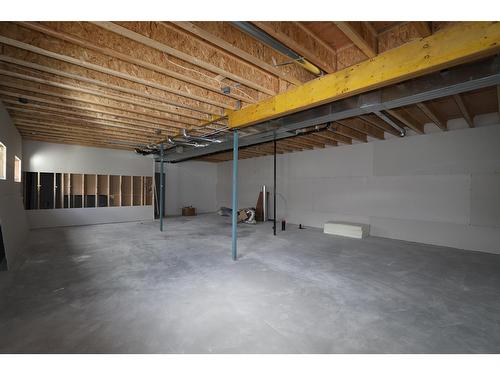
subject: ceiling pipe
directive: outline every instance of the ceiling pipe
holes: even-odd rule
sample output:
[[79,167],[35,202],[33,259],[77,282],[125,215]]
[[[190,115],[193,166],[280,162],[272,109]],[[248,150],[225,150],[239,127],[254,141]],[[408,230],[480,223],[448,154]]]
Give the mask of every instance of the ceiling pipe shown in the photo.
[[237,28],[253,37],[290,58],[296,63],[313,74],[319,76],[323,74],[322,70],[294,51],[271,36],[262,30],[252,24],[249,22],[236,21],[238,22],[230,22]]
[[405,137],[406,135],[406,129],[402,127],[397,124],[389,117],[382,112],[378,111],[374,111],[373,113],[378,117],[388,124],[394,128],[400,133],[400,137]]
[[170,137],[167,137],[167,142],[172,145],[175,146],[188,146],[198,148],[206,147],[209,145],[207,144],[201,144],[196,142],[190,143],[192,142],[185,142],[172,140]]
[[186,129],[182,129],[182,136],[189,141],[197,141],[213,143],[221,143],[223,142],[219,139],[216,139],[199,136],[192,136],[187,134],[187,130]]

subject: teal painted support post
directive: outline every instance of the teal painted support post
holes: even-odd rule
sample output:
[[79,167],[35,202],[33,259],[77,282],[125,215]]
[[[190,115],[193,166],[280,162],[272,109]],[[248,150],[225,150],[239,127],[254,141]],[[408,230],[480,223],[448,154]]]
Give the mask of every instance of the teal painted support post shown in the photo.
[[238,130],[234,130],[233,135],[233,168],[232,191],[232,259],[237,261],[237,226],[238,204]]
[[163,226],[164,206],[164,197],[165,193],[164,188],[164,163],[163,159],[164,155],[164,146],[162,142],[160,145],[160,159],[161,157],[160,166],[160,200],[159,208],[160,224],[160,231],[163,231]]

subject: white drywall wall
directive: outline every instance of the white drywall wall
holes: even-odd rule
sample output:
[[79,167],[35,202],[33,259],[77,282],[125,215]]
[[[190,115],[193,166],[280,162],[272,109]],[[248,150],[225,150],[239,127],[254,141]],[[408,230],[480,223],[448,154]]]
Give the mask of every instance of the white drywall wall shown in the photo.
[[[188,161],[186,162],[170,164],[165,162],[164,166],[166,175],[165,204],[167,215],[180,215],[183,206],[192,206],[196,208],[198,213],[216,212],[217,208],[217,197],[216,193],[217,183],[217,164],[198,161]],[[155,170],[159,172],[160,167],[158,162]]]
[[0,140],[7,148],[7,171],[6,180],[0,180],[0,223],[2,230],[4,245],[9,268],[13,268],[19,258],[28,232],[26,217],[22,201],[22,183],[18,183],[14,182],[14,156],[18,156],[24,164],[25,161],[23,157],[21,136],[13,124],[9,115],[0,101]]
[[26,160],[23,170],[37,172],[75,173],[127,175],[144,176],[153,176],[153,158],[146,156],[142,156],[130,151],[61,144],[24,140],[23,145]]
[[[129,176],[153,176],[154,170],[154,162],[151,157],[141,156],[129,151],[42,142],[23,140],[24,159],[23,171],[41,172],[124,175]],[[30,228],[70,225],[84,225],[102,223],[147,220],[152,220],[154,215],[153,206],[137,207],[116,207],[42,210],[27,210],[26,213]]]
[[151,206],[130,206],[126,207],[108,207],[86,208],[75,208],[43,210],[27,210],[30,227],[35,228],[86,225],[108,223],[113,223],[133,221],[152,220],[153,214]]
[[[288,222],[320,228],[328,220],[352,221],[370,224],[371,235],[473,250],[500,253],[500,128],[498,114],[475,117],[476,128],[470,130],[461,119],[448,122],[450,127],[456,129],[448,132],[432,131],[425,135],[337,147],[278,155],[278,218],[286,218]],[[255,205],[261,184],[272,186],[273,171],[272,156],[241,160],[239,164],[239,207]],[[232,162],[218,163],[217,201],[219,206],[230,206]]]

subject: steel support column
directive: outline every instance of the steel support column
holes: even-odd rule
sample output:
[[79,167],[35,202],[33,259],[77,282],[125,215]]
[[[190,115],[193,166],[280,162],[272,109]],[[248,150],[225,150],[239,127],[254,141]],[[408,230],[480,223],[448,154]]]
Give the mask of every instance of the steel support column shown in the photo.
[[274,141],[274,168],[274,176],[273,195],[273,235],[277,236],[276,235],[276,190],[277,192],[276,183],[276,146],[277,148],[276,142],[276,138]]
[[163,231],[163,227],[164,205],[164,194],[165,196],[164,187],[164,146],[162,142],[160,145],[160,160],[161,158],[160,165],[160,192],[159,203],[160,201],[159,209],[160,231]]
[[237,227],[238,205],[238,130],[233,131],[233,167],[232,190],[232,258],[234,261],[237,260]]

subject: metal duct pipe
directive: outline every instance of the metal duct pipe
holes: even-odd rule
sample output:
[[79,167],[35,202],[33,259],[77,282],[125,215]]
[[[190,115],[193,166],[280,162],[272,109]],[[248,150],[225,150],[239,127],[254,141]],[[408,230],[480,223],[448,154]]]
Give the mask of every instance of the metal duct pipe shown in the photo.
[[172,145],[177,146],[188,146],[198,148],[208,147],[208,144],[200,144],[195,142],[193,143],[188,142],[176,141],[173,140],[169,137],[167,137],[167,141]]
[[182,135],[185,139],[189,140],[205,142],[214,143],[222,143],[222,141],[218,139],[216,139],[208,138],[200,136],[192,136],[188,135],[186,129],[182,129]]
[[235,27],[248,34],[267,45],[283,54],[289,57],[296,63],[300,65],[305,69],[314,74],[318,76],[322,74],[322,70],[291,49],[274,38],[262,30],[248,22],[240,22],[231,22]]
[[406,129],[405,129],[397,124],[395,124],[397,123],[383,113],[378,111],[374,111],[373,113],[385,122],[387,123],[400,132],[400,136],[403,137],[406,135]]

